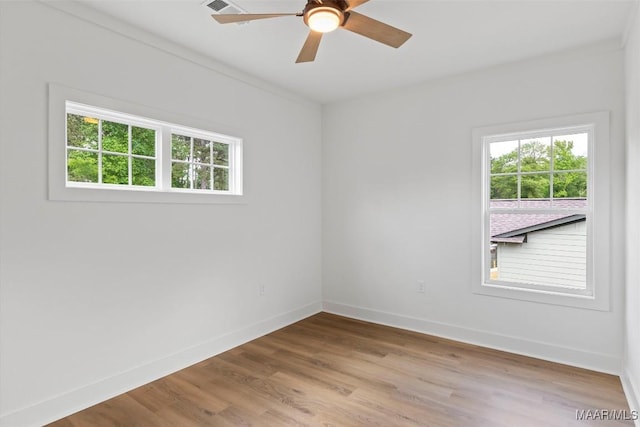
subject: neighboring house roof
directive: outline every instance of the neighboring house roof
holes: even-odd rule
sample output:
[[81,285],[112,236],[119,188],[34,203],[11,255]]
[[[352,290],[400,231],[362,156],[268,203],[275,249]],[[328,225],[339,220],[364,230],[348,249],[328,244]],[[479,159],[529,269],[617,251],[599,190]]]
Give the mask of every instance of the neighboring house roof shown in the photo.
[[[585,220],[585,215],[559,212],[554,214],[542,213],[524,213],[520,214],[508,213],[495,213],[491,214],[490,223],[491,242],[518,243],[523,243],[526,238],[526,233],[555,227]],[[577,209],[586,208],[587,204],[586,199],[559,199],[554,201],[554,207]],[[549,207],[549,200],[522,200],[520,207],[527,209],[533,209]],[[513,200],[495,200],[490,202],[492,208],[507,207],[517,207],[517,201]]]
[[[555,208],[560,208],[583,209],[587,207],[587,200],[583,198],[564,198],[562,199],[554,199],[553,204]],[[551,203],[549,199],[522,199],[520,202],[522,208],[530,209],[545,208],[549,208]],[[513,199],[495,199],[490,202],[492,208],[512,208],[518,208],[518,201]]]
[[526,242],[526,238],[527,236],[526,234],[522,234],[517,236],[511,237],[507,237],[493,236],[491,240],[492,243],[510,243],[521,244]]

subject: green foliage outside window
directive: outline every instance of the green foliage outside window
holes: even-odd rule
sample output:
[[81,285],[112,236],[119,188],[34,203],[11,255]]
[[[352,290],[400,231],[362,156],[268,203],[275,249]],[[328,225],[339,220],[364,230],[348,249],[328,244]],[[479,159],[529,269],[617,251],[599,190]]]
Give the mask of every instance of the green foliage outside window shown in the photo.
[[[520,145],[520,153],[517,148],[511,151],[491,159],[491,167],[490,194],[491,199],[518,199],[518,166],[520,166],[520,188],[520,198],[525,199],[550,199],[552,191],[553,198],[587,198],[587,159],[585,155],[576,154],[574,148],[574,142],[569,140],[554,140],[552,149],[551,144],[535,140],[530,140]],[[553,154],[553,170],[551,170],[551,158]],[[551,177],[553,177],[553,184],[551,189]]]
[[[156,187],[156,130],[80,114],[67,113],[67,182],[143,186]],[[226,143],[183,135],[173,134],[171,142],[171,187],[182,189],[229,191],[230,144]]]
[[228,171],[229,159],[229,146],[228,144],[182,135],[172,134],[172,163],[171,176],[172,188],[204,190],[211,190],[212,180],[214,190],[229,191],[229,175]]
[[155,153],[156,135],[154,130],[130,125],[73,114],[67,114],[67,172],[68,180],[72,182],[99,183],[126,185],[155,186]]

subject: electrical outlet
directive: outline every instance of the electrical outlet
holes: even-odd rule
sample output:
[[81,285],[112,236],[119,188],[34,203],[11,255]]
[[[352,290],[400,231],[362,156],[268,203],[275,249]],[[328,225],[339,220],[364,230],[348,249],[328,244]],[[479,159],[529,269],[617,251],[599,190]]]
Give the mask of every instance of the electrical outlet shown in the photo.
[[259,295],[261,296],[265,295],[266,291],[266,289],[264,284],[259,284]]
[[426,286],[425,281],[421,280],[420,279],[417,283],[416,291],[419,293],[425,293],[426,291]]

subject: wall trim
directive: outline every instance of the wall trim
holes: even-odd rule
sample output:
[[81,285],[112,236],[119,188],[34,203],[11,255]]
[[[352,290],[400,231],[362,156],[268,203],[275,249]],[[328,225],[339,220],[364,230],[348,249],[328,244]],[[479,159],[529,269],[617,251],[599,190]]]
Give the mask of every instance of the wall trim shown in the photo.
[[12,427],[41,426],[72,414],[180,370],[291,324],[322,311],[322,303],[318,301],[296,309],[279,314],[217,337],[205,342],[185,349],[93,383],[78,388],[22,409],[0,416],[0,425],[4,427]]
[[439,337],[507,352],[597,371],[620,376],[622,359],[610,355],[585,351],[577,349],[536,341],[443,323],[367,308],[334,302],[324,301],[323,306],[323,311],[352,318],[427,334]]
[[[624,368],[620,376],[621,381],[624,392],[627,398],[631,412],[640,413],[640,384],[634,384],[632,380],[633,377],[628,370],[629,369]],[[636,427],[640,427],[640,417],[634,421]]]

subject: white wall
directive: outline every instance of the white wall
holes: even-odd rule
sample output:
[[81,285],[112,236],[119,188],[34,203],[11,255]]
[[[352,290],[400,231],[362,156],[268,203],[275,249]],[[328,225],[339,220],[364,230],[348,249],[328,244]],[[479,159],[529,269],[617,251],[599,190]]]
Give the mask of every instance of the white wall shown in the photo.
[[[618,40],[551,56],[497,67],[326,106],[323,121],[323,295],[326,310],[567,363],[619,373],[623,349],[624,211],[624,98],[623,55]],[[473,223],[471,197],[477,184],[471,180],[472,128],[603,110],[611,111],[611,223],[608,227],[611,237],[611,311],[597,311],[472,294],[470,235]],[[426,280],[426,294],[416,293],[417,280]]]
[[636,410],[640,410],[640,225],[638,221],[640,217],[640,8],[636,2],[633,25],[630,29],[625,49],[626,99],[626,142],[627,205],[626,216],[627,237],[626,256],[626,344],[624,357],[625,361],[623,376],[626,391]]
[[[1,1],[0,6],[0,201],[2,208],[0,222],[0,425],[40,425],[306,316],[321,309],[321,111],[318,105],[298,100],[269,87],[241,81],[39,3]],[[48,81],[173,113],[175,117],[193,117],[245,139],[245,187],[250,196],[247,205],[214,205],[55,202],[47,201],[47,86]],[[266,296],[259,296],[258,284],[266,285]]]

